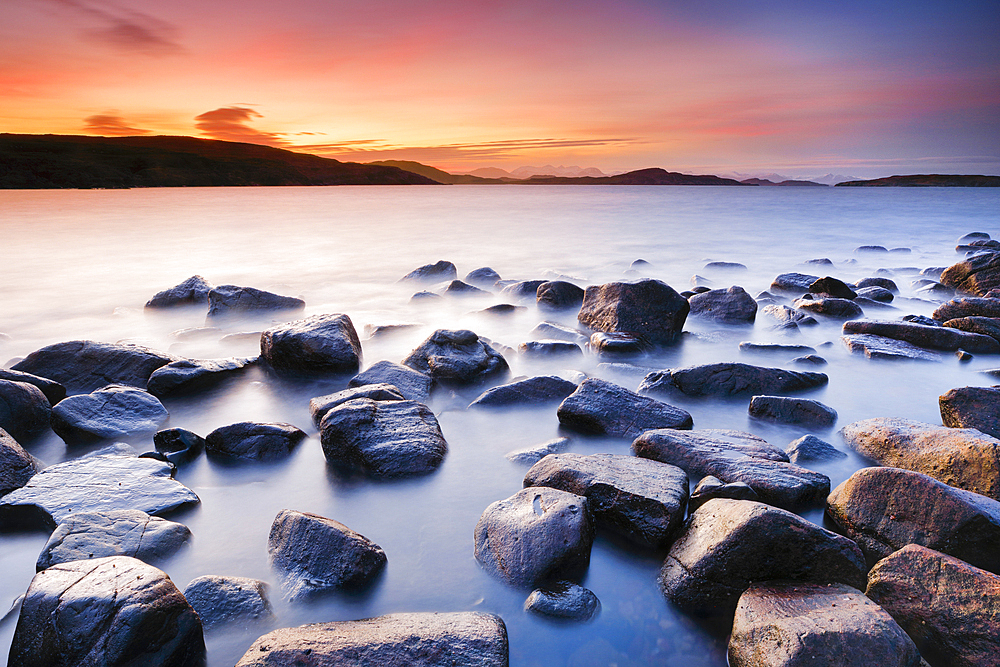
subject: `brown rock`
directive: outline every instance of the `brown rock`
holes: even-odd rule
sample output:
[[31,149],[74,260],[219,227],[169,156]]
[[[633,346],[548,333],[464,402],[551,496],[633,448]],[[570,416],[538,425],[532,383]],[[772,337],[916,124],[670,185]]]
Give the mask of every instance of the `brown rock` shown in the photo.
[[1000,342],[989,336],[961,331],[953,328],[930,326],[910,322],[894,321],[854,320],[843,323],[843,334],[866,334],[882,336],[910,343],[919,347],[947,351],[953,351],[960,348],[975,353],[1000,353]]
[[963,387],[950,390],[939,397],[939,409],[945,426],[962,429],[976,429],[995,438],[1000,438],[1000,385],[991,387]]
[[578,319],[580,323],[596,331],[630,333],[655,344],[669,344],[675,342],[680,333],[690,308],[688,302],[667,284],[657,280],[645,279],[635,282],[616,282],[587,287]]
[[1000,318],[976,316],[970,316],[952,319],[943,323],[944,327],[951,328],[970,333],[974,333],[989,336],[1000,341]]
[[1000,253],[994,252],[984,252],[968,258],[947,268],[941,275],[940,282],[957,290],[984,297],[991,289],[1000,287]]
[[982,297],[964,297],[953,299],[941,305],[933,312],[932,317],[935,321],[943,322],[958,318],[977,316],[995,318],[1000,318],[1000,298]]

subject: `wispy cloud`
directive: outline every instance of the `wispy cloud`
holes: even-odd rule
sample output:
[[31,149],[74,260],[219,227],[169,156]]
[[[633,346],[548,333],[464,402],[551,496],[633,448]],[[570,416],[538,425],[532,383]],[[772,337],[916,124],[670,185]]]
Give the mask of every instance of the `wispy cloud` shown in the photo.
[[248,107],[242,106],[230,106],[216,109],[203,113],[195,117],[196,128],[205,135],[213,139],[262,144],[278,147],[288,147],[288,142],[278,134],[261,131],[249,126],[253,119],[263,117],[260,113]]
[[71,10],[81,16],[88,17],[96,26],[85,30],[85,34],[91,38],[121,50],[155,56],[173,55],[184,51],[176,39],[179,31],[174,25],[147,14],[100,2],[81,0],[48,0],[49,2]]
[[536,138],[532,139],[514,139],[494,141],[415,146],[396,145],[385,141],[372,139],[308,145],[297,145],[291,148],[298,151],[309,152],[339,159],[370,161],[381,159],[408,159],[444,163],[460,163],[485,159],[498,160],[518,157],[524,153],[549,149],[558,150],[635,145],[643,142],[630,138],[602,138],[580,139]]
[[126,120],[114,111],[110,111],[103,114],[98,114],[90,116],[84,119],[84,131],[93,134],[105,136],[131,136],[149,134],[149,130],[137,128],[130,126]]

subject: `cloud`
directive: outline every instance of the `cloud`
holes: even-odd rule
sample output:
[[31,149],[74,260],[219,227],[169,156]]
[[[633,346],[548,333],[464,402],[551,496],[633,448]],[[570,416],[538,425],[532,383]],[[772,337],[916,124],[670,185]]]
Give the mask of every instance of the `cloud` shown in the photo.
[[104,114],[98,114],[90,116],[84,119],[85,126],[84,131],[93,134],[104,136],[131,136],[149,134],[149,130],[136,128],[129,126],[124,118],[118,115],[113,110]]
[[85,31],[86,36],[121,50],[155,56],[172,55],[184,51],[176,40],[178,29],[174,25],[156,18],[147,14],[97,2],[80,0],[48,0],[53,3],[69,9],[80,15],[88,17],[99,26]]
[[289,143],[278,134],[263,132],[247,125],[255,118],[263,118],[261,114],[250,108],[241,106],[229,106],[220,108],[203,113],[195,117],[196,127],[200,132],[213,139],[261,144],[278,147],[287,147]]

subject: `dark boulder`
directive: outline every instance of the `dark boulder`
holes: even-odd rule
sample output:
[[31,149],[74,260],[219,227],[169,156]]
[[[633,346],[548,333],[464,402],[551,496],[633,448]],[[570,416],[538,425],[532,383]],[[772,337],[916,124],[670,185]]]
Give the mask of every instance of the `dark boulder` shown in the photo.
[[786,450],[790,462],[794,463],[816,461],[829,461],[846,458],[847,454],[839,450],[830,444],[813,435],[809,434],[790,442]]
[[290,455],[301,441],[306,438],[305,432],[295,426],[285,423],[240,422],[215,429],[205,439],[206,452],[210,455],[215,455],[245,460],[270,461],[281,459]]
[[184,590],[184,596],[201,618],[205,629],[209,628],[237,624],[257,623],[271,620],[274,616],[267,592],[267,584],[262,581],[249,578],[212,575],[205,575],[192,580]]
[[487,295],[491,293],[457,279],[450,282],[443,292],[444,295],[455,296],[468,296]]
[[497,281],[501,280],[501,276],[496,271],[489,267],[483,267],[470,271],[465,277],[465,282],[482,287],[492,287]]
[[553,617],[581,621],[587,621],[593,618],[600,610],[600,602],[596,595],[591,591],[571,581],[559,581],[535,590],[528,597],[524,605],[525,611],[531,612]]
[[578,308],[582,305],[585,291],[576,285],[565,281],[549,281],[538,286],[536,292],[536,302],[540,309],[554,311]]
[[886,303],[893,302],[894,296],[892,292],[884,288],[876,286],[871,286],[857,289],[857,298],[867,299],[878,302]]
[[313,514],[286,509],[278,513],[272,525],[268,540],[268,552],[272,565],[277,571],[289,599],[296,599],[334,590],[359,590],[367,587],[385,567],[387,559],[383,549],[367,538],[334,520]]
[[628,333],[620,332],[594,332],[589,339],[589,347],[598,354],[605,357],[625,356],[641,354],[649,350],[649,346],[643,339]]
[[134,387],[115,385],[110,385],[91,393],[69,397],[58,403],[51,411],[51,428],[69,445],[91,444],[106,440],[135,441],[147,440],[162,427],[169,417],[167,410],[157,398],[148,392]]
[[908,360],[921,361],[941,361],[942,357],[939,353],[927,350],[910,343],[883,336],[868,334],[842,335],[841,340],[852,353],[863,354],[870,359]]
[[804,293],[810,290],[810,286],[820,277],[811,275],[798,273],[784,273],[777,276],[770,286],[772,290],[796,293]]
[[305,304],[303,300],[293,297],[284,296],[250,287],[242,287],[234,285],[223,285],[213,288],[209,293],[209,310],[207,316],[209,320],[242,317],[267,316],[278,313],[291,313],[303,311]]
[[525,281],[518,281],[504,286],[500,293],[501,296],[505,296],[517,301],[528,300],[536,300],[538,287],[549,281],[541,280],[529,280]]
[[168,308],[182,306],[208,306],[209,292],[213,289],[213,285],[199,275],[194,275],[174,287],[158,292],[145,304],[145,308],[150,309]]
[[472,402],[470,406],[491,406],[536,405],[551,402],[560,402],[574,392],[578,388],[576,384],[555,376],[536,376],[515,381],[489,389]]
[[919,347],[947,351],[953,351],[960,348],[975,353],[1000,353],[1000,342],[989,336],[961,331],[951,328],[936,326],[928,326],[911,322],[867,320],[854,320],[843,323],[843,331],[845,335],[858,334],[876,335],[910,343]]
[[952,319],[943,323],[944,327],[951,328],[966,332],[989,336],[1000,341],[1000,318],[973,316]]
[[31,477],[38,471],[40,467],[33,457],[24,450],[19,443],[4,430],[0,427],[0,497],[27,484]]
[[351,388],[374,384],[388,384],[394,386],[407,399],[425,402],[430,394],[433,383],[432,378],[426,374],[403,365],[391,361],[383,360],[376,363],[350,380],[348,384]]
[[232,357],[228,358],[204,360],[183,359],[166,364],[152,373],[147,384],[147,391],[158,397],[174,396],[193,393],[210,388],[226,380],[239,375],[244,371],[256,365],[260,357]]
[[878,287],[886,290],[893,294],[898,294],[899,290],[895,282],[888,278],[884,277],[868,277],[856,282],[854,286],[858,289],[862,289],[872,287]]
[[13,367],[14,370],[30,373],[61,383],[69,393],[87,393],[110,384],[118,384],[144,388],[153,371],[178,358],[136,345],[126,344],[110,344],[84,340],[58,343],[37,350]]
[[178,428],[172,428],[159,431],[153,436],[155,451],[163,455],[169,462],[176,464],[186,463],[198,457],[205,449],[205,439],[190,431]]
[[48,430],[52,409],[49,401],[40,389],[32,384],[7,380],[0,380],[0,428],[20,442],[29,442]]
[[746,324],[754,322],[757,310],[757,303],[742,287],[733,286],[727,289],[719,289],[703,292],[689,298],[690,314],[728,324]]
[[864,245],[856,248],[854,252],[859,254],[870,253],[887,253],[888,249],[883,246],[879,245]]
[[835,278],[827,276],[819,279],[810,284],[808,291],[814,294],[824,294],[834,298],[853,300],[858,295],[845,283]]
[[438,282],[449,281],[457,278],[457,269],[453,263],[445,260],[439,260],[438,262],[421,266],[401,278],[400,282],[407,281]]
[[560,424],[568,428],[586,433],[601,434],[632,439],[649,429],[692,429],[693,422],[690,414],[681,409],[651,398],[640,395],[616,384],[597,378],[589,378],[578,386],[576,390],[561,403],[557,411]]
[[355,398],[365,398],[377,401],[400,401],[406,399],[395,386],[385,383],[376,383],[350,388],[324,396],[316,397],[311,399],[309,405],[310,412],[314,425],[319,429],[323,418],[332,409]]
[[803,425],[830,428],[836,421],[838,416],[836,411],[818,401],[809,399],[775,396],[753,396],[748,408],[749,415],[757,419],[785,424]]
[[556,454],[565,450],[570,445],[571,439],[564,437],[559,437],[534,446],[509,452],[504,456],[509,462],[521,464],[533,465],[550,454]]
[[493,380],[501,380],[509,374],[509,367],[504,357],[474,332],[467,330],[447,330],[439,329],[432,334],[404,360],[402,364],[429,376],[433,379],[446,384],[465,385],[482,383]]
[[291,376],[318,376],[344,374],[356,374],[359,370],[362,353],[361,344],[350,317],[342,314],[323,314],[280,325],[264,331],[261,336],[261,358],[279,374]]
[[587,287],[577,321],[595,331],[629,333],[655,345],[673,344],[679,336],[690,308],[688,301],[667,284],[657,280],[645,279],[635,282],[616,282]]
[[590,337],[576,329],[565,326],[554,322],[545,321],[540,323],[531,331],[529,335],[542,339],[546,339],[563,340],[583,345],[589,342]]
[[810,293],[794,301],[793,306],[798,309],[827,316],[836,319],[851,319],[863,316],[863,309],[852,300],[831,297],[827,298],[815,298]]
[[648,374],[639,386],[639,393],[654,395],[670,395],[678,392],[690,396],[729,396],[749,394],[767,394],[771,395],[801,392],[827,384],[828,376],[822,373],[794,371],[727,362],[658,371]]
[[938,322],[942,322],[965,317],[981,317],[1000,318],[1000,298],[963,297],[954,299],[939,306],[932,314],[932,318]]
[[947,268],[942,274],[940,279],[941,283],[962,292],[968,293],[978,296],[984,296],[992,289],[1000,287],[1000,253],[995,250],[974,255]]
[[[960,429],[976,429],[995,438],[1000,438],[1000,387],[969,387],[951,389],[939,397],[939,406],[942,422],[945,426]],[[1000,474],[1000,469],[996,469],[995,473]]]
[[29,384],[39,388],[48,400],[51,406],[53,406],[67,396],[66,388],[61,384],[52,380],[29,373],[0,368],[0,380],[18,382]]
[[737,500],[745,500],[758,501],[759,497],[749,485],[743,482],[724,483],[714,476],[706,475],[698,483],[690,496],[688,506],[689,512],[693,513],[707,501],[714,498],[723,498]]

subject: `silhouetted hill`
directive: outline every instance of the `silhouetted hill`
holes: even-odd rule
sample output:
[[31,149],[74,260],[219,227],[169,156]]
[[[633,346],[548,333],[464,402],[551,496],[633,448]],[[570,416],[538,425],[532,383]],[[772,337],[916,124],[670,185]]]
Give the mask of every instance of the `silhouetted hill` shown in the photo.
[[660,168],[648,168],[613,176],[597,177],[552,177],[538,176],[519,182],[527,184],[594,184],[617,185],[734,185],[738,186],[745,185],[738,181],[711,175],[688,175],[675,172],[669,172]]
[[773,186],[813,186],[828,187],[824,184],[811,181],[789,179],[776,182],[767,179],[757,178],[743,179],[740,182],[746,185]]
[[967,175],[929,174],[927,175],[897,175],[879,179],[850,181],[838,183],[837,187],[849,186],[856,187],[1000,187],[1000,176]]
[[174,136],[108,137],[0,134],[0,188],[112,188],[184,186],[367,185],[438,184],[435,180],[393,167],[344,162],[260,145]]
[[390,160],[368,162],[367,164],[375,165],[390,166],[424,176],[441,184],[494,184],[508,181],[495,178],[485,178],[467,174],[452,174],[428,165],[413,161]]

